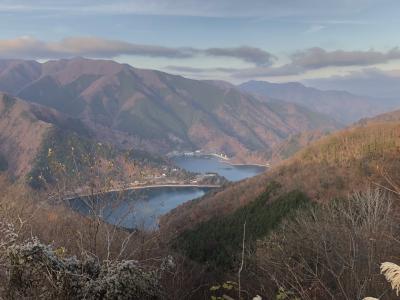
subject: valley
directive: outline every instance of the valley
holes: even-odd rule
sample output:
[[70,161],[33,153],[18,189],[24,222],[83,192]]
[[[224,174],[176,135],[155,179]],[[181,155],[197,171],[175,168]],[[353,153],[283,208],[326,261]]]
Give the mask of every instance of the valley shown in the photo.
[[[271,84],[267,82],[251,82],[236,86],[227,82],[190,79],[158,71],[139,69],[112,61],[80,58],[44,61],[4,60],[0,64],[0,178],[2,218],[13,221],[26,218],[30,227],[46,242],[54,242],[61,249],[68,244],[71,253],[79,253],[83,249],[106,261],[113,255],[117,259],[122,256],[147,262],[145,267],[154,267],[153,257],[173,257],[176,263],[173,276],[167,275],[163,280],[189,281],[187,286],[163,286],[169,294],[203,286],[192,291],[194,300],[202,293],[207,298],[214,293],[209,287],[216,282],[234,282],[240,259],[246,262],[243,272],[243,282],[252,293],[277,294],[280,288],[260,266],[271,268],[287,290],[298,284],[285,270],[285,253],[289,250],[292,272],[299,272],[302,267],[296,259],[298,253],[311,264],[315,264],[315,253],[303,245],[301,238],[311,240],[317,250],[337,239],[341,244],[340,252],[347,247],[348,222],[342,218],[357,218],[359,210],[371,217],[359,198],[369,202],[398,196],[400,115],[396,110],[377,116],[373,114],[397,108],[396,101],[380,105],[379,100],[336,91],[322,91],[305,87],[300,84]],[[343,283],[341,278],[333,280],[317,274],[318,281],[330,283],[328,288],[304,282],[305,291],[296,291],[299,295],[341,293],[336,286]],[[392,220],[398,210],[397,203],[390,212],[374,201],[374,213],[384,216],[384,220]],[[362,255],[371,248],[358,238],[356,242]],[[342,240],[334,231],[337,227],[347,228]],[[30,234],[21,220],[20,227],[25,240]],[[355,227],[365,240],[372,234]],[[355,278],[349,270],[337,270],[333,271]],[[397,229],[384,227],[385,234],[394,234]],[[354,217],[342,213],[353,208]],[[332,241],[321,240],[326,232]],[[292,244],[285,236],[290,236],[298,244]],[[374,283],[370,283],[372,292],[378,289]],[[353,289],[346,288],[345,293],[353,295]],[[371,256],[375,267],[379,258]],[[301,237],[296,236],[296,229],[302,230]],[[391,244],[374,236],[382,244]],[[329,262],[331,251],[324,258]],[[374,241],[371,247],[379,247]],[[261,284],[254,277],[266,283]]]
[[242,166],[231,165],[212,156],[177,156],[171,160],[178,167],[197,175],[190,180],[172,180],[165,176],[148,179],[142,183],[138,181],[134,183],[119,185],[114,183],[113,188],[106,190],[90,191],[89,187],[76,190],[72,193],[63,195],[64,201],[68,201],[73,209],[89,217],[97,210],[101,211],[102,218],[109,223],[132,230],[140,229],[145,230],[156,230],[158,226],[158,219],[171,210],[188,201],[204,196],[209,191],[221,188],[229,183],[255,176],[265,171],[265,166]]

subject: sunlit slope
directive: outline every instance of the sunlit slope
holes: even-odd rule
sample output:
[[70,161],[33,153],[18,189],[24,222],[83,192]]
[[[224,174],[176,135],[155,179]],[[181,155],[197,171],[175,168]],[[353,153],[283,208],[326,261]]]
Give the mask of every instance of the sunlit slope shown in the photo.
[[400,122],[372,122],[366,125],[358,125],[327,136],[313,143],[290,158],[261,175],[232,185],[224,190],[220,191],[201,200],[189,202],[171,212],[162,222],[165,227],[180,230],[212,217],[231,213],[238,208],[251,202],[264,192],[268,183],[272,181],[280,183],[282,193],[298,190],[304,193],[312,200],[318,202],[325,202],[337,197],[346,196],[351,192],[357,191],[368,186],[383,186],[394,190],[400,178]]

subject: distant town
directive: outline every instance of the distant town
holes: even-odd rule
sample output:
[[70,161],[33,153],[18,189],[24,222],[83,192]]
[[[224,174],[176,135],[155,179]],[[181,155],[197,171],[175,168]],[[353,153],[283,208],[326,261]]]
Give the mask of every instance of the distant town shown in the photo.
[[177,151],[173,151],[168,154],[167,153],[167,157],[178,157],[182,156],[195,157],[200,157],[211,156],[224,160],[230,160],[230,159],[225,153],[219,152],[221,153],[207,152],[203,150],[197,150],[192,152],[188,151],[182,152]]

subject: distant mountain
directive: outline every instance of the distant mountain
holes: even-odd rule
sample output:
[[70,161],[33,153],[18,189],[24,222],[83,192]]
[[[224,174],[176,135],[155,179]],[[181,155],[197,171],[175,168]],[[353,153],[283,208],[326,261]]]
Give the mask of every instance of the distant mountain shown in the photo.
[[149,151],[164,154],[173,150],[197,150],[223,152],[245,162],[250,156],[257,161],[255,153],[268,151],[290,135],[313,129],[332,130],[340,126],[333,119],[294,104],[275,102],[266,103],[247,93],[243,93],[234,86],[225,82],[192,80],[157,71],[137,69],[125,64],[121,64],[111,61],[77,58],[68,60],[50,61],[42,64],[32,61],[20,61],[16,60],[0,62],[0,89],[22,98],[57,110],[62,113],[79,119],[95,134],[97,139],[112,143],[124,148],[137,147]]
[[396,110],[394,111],[393,111],[375,116],[370,118],[366,118],[362,119],[358,122],[356,123],[359,125],[366,125],[380,123],[400,122],[400,110]]
[[400,107],[400,98],[398,101],[391,99],[377,99],[364,96],[359,96],[343,91],[324,91],[302,85],[303,84],[295,82],[285,83],[272,83],[264,81],[248,81],[238,86],[243,91],[249,92],[264,97],[267,102],[269,98],[274,98],[297,104],[302,105],[314,111],[328,115],[334,118],[339,122],[345,124],[349,124],[362,118],[369,117]]

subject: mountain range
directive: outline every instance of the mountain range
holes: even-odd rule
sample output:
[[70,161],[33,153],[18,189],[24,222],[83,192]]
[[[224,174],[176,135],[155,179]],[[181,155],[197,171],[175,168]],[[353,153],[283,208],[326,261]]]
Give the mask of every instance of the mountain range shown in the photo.
[[328,115],[332,117],[340,123],[348,125],[362,118],[374,116],[400,107],[400,99],[381,99],[355,95],[345,91],[324,91],[311,87],[307,87],[302,84],[297,82],[281,83],[272,83],[264,81],[248,81],[237,86],[242,90],[257,95],[268,102],[272,98],[283,100],[289,102],[298,104],[308,108],[313,111]]
[[120,64],[112,61],[76,58],[39,63],[35,61],[15,60],[0,60],[0,90],[23,99],[55,110],[65,115],[81,121],[95,136],[97,140],[111,143],[121,148],[129,149],[134,147],[155,153],[164,154],[174,150],[180,151],[201,149],[210,152],[222,152],[240,161],[262,161],[271,149],[291,135],[310,130],[334,130],[340,127],[339,123],[330,117],[295,104],[282,101],[273,101],[265,102],[250,94],[241,92],[238,88],[226,82],[193,80],[157,71],[137,69],[125,64]]
[[[43,150],[52,139],[64,145],[72,137],[84,146],[84,152],[90,152],[95,143],[110,145],[117,151],[143,151],[151,153],[149,157],[166,154],[171,151],[191,151],[199,149],[209,152],[223,152],[238,162],[263,162],[273,159],[277,161],[287,158],[306,145],[330,132],[338,129],[349,120],[370,116],[377,103],[372,100],[342,92],[325,92],[305,87],[297,83],[273,84],[262,82],[250,82],[239,87],[220,81],[206,81],[194,80],[157,71],[138,69],[111,61],[76,58],[41,63],[23,60],[0,60],[0,89],[4,92],[1,96],[0,133],[0,162],[15,177],[27,176],[34,168],[34,162],[44,155]],[[259,95],[267,92],[268,97]]]
[[[150,70],[142,70],[110,61],[76,59],[42,62],[12,60],[0,62],[0,108],[0,183],[2,203],[7,219],[23,220],[21,211],[35,222],[25,225],[29,237],[36,231],[49,242],[76,247],[80,253],[82,240],[90,245],[91,253],[104,246],[104,258],[110,253],[110,227],[96,218],[82,218],[54,200],[44,206],[29,199],[53,199],[65,200],[65,195],[89,194],[94,191],[107,192],[126,186],[118,183],[160,185],[154,178],[167,178],[178,184],[197,181],[197,176],[173,166],[163,155],[173,150],[182,151],[199,149],[224,152],[239,162],[277,160],[266,173],[235,183],[219,181],[218,186],[201,198],[186,202],[160,218],[160,230],[155,233],[126,232],[113,226],[112,231],[121,234],[122,248],[132,253],[141,248],[139,256],[160,257],[160,253],[172,254],[181,265],[166,284],[171,290],[180,291],[184,285],[191,287],[206,286],[199,293],[225,290],[236,293],[231,277],[236,279],[238,266],[246,264],[239,278],[248,291],[254,285],[261,287],[248,294],[289,295],[280,287],[284,280],[275,281],[275,276],[259,277],[258,261],[261,250],[269,264],[263,271],[282,267],[282,273],[287,274],[288,261],[297,271],[310,261],[312,271],[303,277],[294,276],[297,283],[318,297],[320,286],[315,286],[314,271],[325,254],[335,253],[337,260],[328,259],[326,273],[330,278],[331,262],[338,261],[338,279],[345,269],[353,273],[354,257],[368,257],[372,253],[381,253],[396,246],[375,247],[388,239],[375,224],[385,221],[392,207],[381,201],[381,192],[375,205],[341,206],[346,226],[336,220],[339,205],[351,194],[365,191],[371,195],[371,187],[399,193],[400,110],[370,118],[379,105],[377,100],[339,92],[325,92],[307,88],[298,84],[283,84],[263,95],[220,81],[199,81]],[[294,92],[292,97],[285,87],[294,85],[305,92]],[[307,241],[317,236],[321,241],[320,248]],[[281,232],[290,226],[294,234],[288,237]],[[304,222],[319,219],[324,222],[311,222],[308,227],[298,227]],[[359,226],[365,234],[361,236],[355,235],[353,229]],[[271,292],[263,291],[267,280],[274,281],[270,286]],[[349,269],[342,266],[342,257],[348,257]],[[367,214],[369,223],[358,217],[360,212]],[[380,256],[372,263],[379,272]],[[360,118],[357,122],[343,129],[343,125]],[[266,247],[264,238],[268,238],[273,247]],[[359,262],[361,270],[367,265],[362,258]],[[338,287],[335,299],[343,298]],[[210,282],[225,282],[210,288]],[[305,261],[302,257],[305,253],[313,259]],[[394,101],[383,108],[396,107]],[[384,228],[390,233],[397,226]],[[54,258],[65,252],[56,250]],[[193,274],[207,280],[192,279]],[[371,277],[368,272],[364,282],[369,282]],[[282,264],[276,265],[277,257],[282,259]],[[24,178],[23,185],[13,184]],[[327,214],[318,215],[328,206]],[[32,204],[33,208],[26,211],[26,206]],[[49,184],[51,189],[41,192]],[[131,238],[131,246],[124,248]],[[292,247],[285,246],[293,240]],[[336,235],[329,235],[331,228]],[[378,235],[371,235],[372,228]],[[279,250],[277,255],[267,256]],[[122,254],[118,244],[117,253]]]

